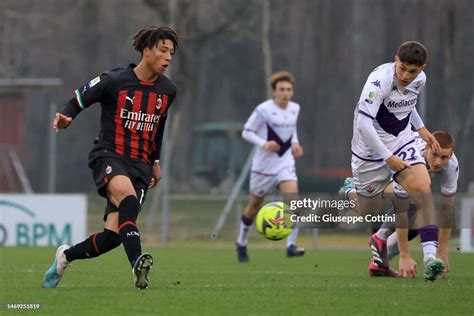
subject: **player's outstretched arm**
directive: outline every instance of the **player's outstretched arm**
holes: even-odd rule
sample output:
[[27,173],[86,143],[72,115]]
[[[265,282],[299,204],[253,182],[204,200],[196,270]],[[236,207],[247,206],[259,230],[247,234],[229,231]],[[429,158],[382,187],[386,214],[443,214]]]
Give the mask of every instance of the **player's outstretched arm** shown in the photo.
[[417,131],[422,139],[428,144],[429,148],[435,151],[435,152],[439,152],[440,150],[440,146],[438,142],[434,136],[426,129],[422,120],[416,109],[417,108],[414,108],[411,113],[411,118],[410,116],[411,123],[413,126]]
[[439,245],[437,253],[437,257],[443,260],[443,261],[445,265],[445,271],[443,272],[443,276],[444,276],[450,271],[449,268],[449,243],[451,232],[451,228],[440,228],[439,233]]
[[408,235],[408,228],[397,228],[396,231],[399,249],[400,253],[399,264],[399,271],[403,278],[415,278],[417,271],[417,264],[415,260],[411,256],[409,252]]
[[79,113],[93,104],[102,100],[104,95],[104,90],[110,80],[107,74],[102,74],[102,75],[93,79],[81,88],[74,91],[74,97],[69,100],[64,106],[63,111],[56,113],[53,123],[53,129],[58,133],[60,129],[64,129],[68,127]]
[[64,129],[68,127],[72,122],[73,118],[60,113],[56,113],[55,117],[53,121],[53,129],[57,132],[59,132],[59,129]]
[[449,244],[454,218],[454,208],[453,210],[454,202],[454,196],[443,196],[441,204],[440,220],[439,241],[439,246],[437,252],[437,257],[443,260],[445,264],[445,270],[443,276],[449,272]]

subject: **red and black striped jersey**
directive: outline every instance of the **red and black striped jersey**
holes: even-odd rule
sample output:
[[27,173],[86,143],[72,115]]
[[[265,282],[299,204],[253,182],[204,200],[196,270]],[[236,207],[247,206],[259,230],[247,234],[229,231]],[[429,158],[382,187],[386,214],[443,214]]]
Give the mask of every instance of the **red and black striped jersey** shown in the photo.
[[62,112],[62,114],[75,118],[80,112],[95,103],[101,102],[101,122],[99,135],[95,142],[94,150],[110,150],[121,156],[134,160],[138,160],[151,164],[159,157],[164,128],[169,108],[176,95],[176,87],[173,82],[161,74],[155,82],[146,82],[140,81],[133,70],[135,64],[131,64],[126,68],[118,68],[108,71],[93,79],[83,86],[75,91],[75,97],[71,99]]

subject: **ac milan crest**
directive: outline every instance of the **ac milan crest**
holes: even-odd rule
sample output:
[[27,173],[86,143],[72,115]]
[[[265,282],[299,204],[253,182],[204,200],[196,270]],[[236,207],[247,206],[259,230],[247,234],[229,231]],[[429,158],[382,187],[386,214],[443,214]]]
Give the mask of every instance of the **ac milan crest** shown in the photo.
[[156,109],[159,110],[160,110],[160,109],[162,105],[162,97],[163,96],[159,95],[156,101]]

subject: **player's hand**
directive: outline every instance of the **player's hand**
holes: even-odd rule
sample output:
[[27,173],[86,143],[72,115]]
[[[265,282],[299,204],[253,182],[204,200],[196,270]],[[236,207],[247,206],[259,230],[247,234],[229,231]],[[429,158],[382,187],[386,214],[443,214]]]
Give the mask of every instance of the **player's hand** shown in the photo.
[[275,152],[279,152],[280,150],[280,145],[276,142],[272,140],[270,141],[268,141],[264,144],[263,148],[269,151]]
[[53,130],[54,128],[55,132],[59,132],[59,129],[64,129],[68,127],[71,123],[72,122],[72,118],[64,115],[60,113],[56,113],[55,117],[53,121]]
[[449,259],[448,252],[441,251],[443,252],[438,251],[437,256],[438,258],[442,259],[445,265],[445,270],[441,276],[442,277],[444,278],[449,272]]
[[410,169],[411,167],[411,165],[405,161],[403,161],[400,157],[393,155],[386,160],[386,162],[391,169],[397,172],[401,171],[405,169]]
[[410,256],[409,255],[407,256],[400,256],[399,261],[399,271],[402,277],[405,278],[415,278],[417,271],[417,264],[415,260]]
[[434,136],[424,127],[417,130],[421,138],[426,142],[428,147],[434,151],[435,153],[439,153],[441,149],[441,148],[438,142]]
[[303,148],[297,143],[293,143],[291,147],[293,156],[297,159],[298,158],[302,157],[304,153]]
[[153,165],[152,170],[152,177],[149,184],[149,188],[152,188],[156,186],[160,180],[161,178],[162,173],[161,172],[161,168],[159,162],[155,162]]

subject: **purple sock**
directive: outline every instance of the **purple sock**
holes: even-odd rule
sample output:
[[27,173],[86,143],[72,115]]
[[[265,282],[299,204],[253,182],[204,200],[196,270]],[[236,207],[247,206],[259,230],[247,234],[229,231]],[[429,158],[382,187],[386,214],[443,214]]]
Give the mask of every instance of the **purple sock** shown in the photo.
[[243,215],[241,217],[242,222],[247,226],[251,226],[253,222],[253,220],[249,219]]
[[438,229],[437,225],[426,225],[428,226],[421,227],[419,230],[421,244],[428,242],[434,242],[437,246],[438,242]]
[[438,246],[438,227],[435,225],[428,225],[419,229],[420,237],[421,241],[420,245],[422,246],[424,258],[423,260],[425,264],[436,257],[437,250]]

